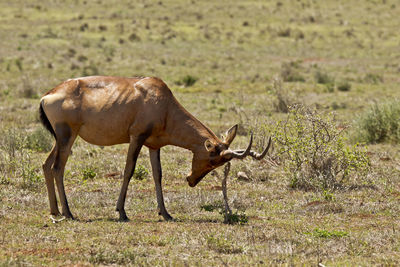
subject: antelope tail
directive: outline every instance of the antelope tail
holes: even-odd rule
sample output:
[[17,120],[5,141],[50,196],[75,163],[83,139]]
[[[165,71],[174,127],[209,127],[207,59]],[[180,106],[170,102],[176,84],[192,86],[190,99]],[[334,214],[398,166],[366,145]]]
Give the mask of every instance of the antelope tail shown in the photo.
[[43,101],[41,101],[39,109],[39,114],[40,120],[42,124],[54,137],[56,140],[56,135],[54,130],[45,113],[42,105],[43,103]]

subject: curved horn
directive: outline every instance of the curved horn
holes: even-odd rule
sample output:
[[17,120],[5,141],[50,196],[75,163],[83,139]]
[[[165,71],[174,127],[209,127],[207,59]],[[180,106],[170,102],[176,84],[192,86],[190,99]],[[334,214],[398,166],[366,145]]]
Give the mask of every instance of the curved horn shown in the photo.
[[[253,151],[250,151],[249,155],[254,158],[254,159],[259,160],[263,159],[266,155],[270,147],[272,142],[272,138],[270,136],[269,139],[268,144],[265,150],[261,153],[257,153]],[[238,150],[234,152],[240,153],[243,153],[244,150]]]
[[265,150],[260,154],[252,151],[250,152],[250,156],[256,159],[256,160],[260,160],[264,158],[268,151],[270,147],[272,142],[272,138],[270,136],[269,139],[268,144]]
[[251,133],[250,141],[248,146],[246,150],[242,151],[244,150],[238,151],[226,150],[221,153],[221,156],[227,157],[231,158],[242,159],[249,155],[251,151],[251,149],[253,138],[253,133]]

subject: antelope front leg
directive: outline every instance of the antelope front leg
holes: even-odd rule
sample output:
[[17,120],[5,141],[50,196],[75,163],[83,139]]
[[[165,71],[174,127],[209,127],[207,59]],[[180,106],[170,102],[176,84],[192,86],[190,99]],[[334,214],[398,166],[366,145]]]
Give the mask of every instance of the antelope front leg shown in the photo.
[[152,167],[153,177],[154,178],[157,200],[159,215],[162,215],[165,220],[168,221],[173,219],[168,213],[165,207],[164,202],[162,190],[161,179],[162,181],[162,172],[160,160],[160,149],[157,150],[149,149],[150,155],[150,159]]
[[131,136],[130,141],[126,163],[124,172],[124,176],[120,193],[117,204],[116,211],[118,211],[120,215],[119,221],[127,221],[129,220],[127,216],[124,208],[127,191],[130,180],[133,175],[135,168],[136,162],[142,146],[146,137],[142,135],[137,137]]
[[224,177],[222,181],[222,189],[224,201],[225,207],[225,215],[224,222],[227,223],[228,223],[230,219],[229,215],[232,215],[232,211],[230,208],[228,203],[227,190],[226,184],[228,175],[230,170],[231,163],[229,161],[225,166],[224,173]]

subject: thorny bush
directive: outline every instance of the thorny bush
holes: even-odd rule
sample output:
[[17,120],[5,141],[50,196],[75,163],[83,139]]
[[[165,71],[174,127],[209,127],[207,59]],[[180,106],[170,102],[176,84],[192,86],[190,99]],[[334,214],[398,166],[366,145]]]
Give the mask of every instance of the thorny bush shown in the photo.
[[275,136],[275,141],[278,145],[278,154],[280,154],[283,160],[286,174],[290,177],[290,186],[294,188],[308,190],[333,190],[344,187],[349,183],[351,178],[358,182],[365,177],[370,167],[370,163],[366,153],[366,149],[361,149],[357,144],[351,147],[346,145],[344,133],[345,127],[338,127],[332,113],[329,117],[318,114],[317,111],[300,105],[290,106],[287,118],[279,122],[274,134]]

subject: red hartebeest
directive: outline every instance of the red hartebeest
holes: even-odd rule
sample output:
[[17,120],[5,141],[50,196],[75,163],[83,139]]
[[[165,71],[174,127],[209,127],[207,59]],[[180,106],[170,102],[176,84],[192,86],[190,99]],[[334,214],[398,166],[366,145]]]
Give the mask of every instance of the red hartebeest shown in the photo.
[[175,145],[193,151],[192,169],[187,178],[188,184],[193,187],[208,173],[212,170],[235,158],[241,159],[248,156],[259,159],[265,156],[270,145],[260,154],[251,151],[252,135],[247,149],[232,151],[229,146],[235,137],[237,129],[237,125],[230,127],[222,141],[208,128],[183,108],[177,101],[168,87],[161,79],[152,77],[130,78],[95,76],[67,80],[51,90],[40,99],[40,118],[42,123],[54,136],[56,140],[55,144],[43,167],[49,199],[51,215],[60,215],[57,203],[54,184],[56,180],[59,197],[62,207],[62,215],[68,218],[73,218],[69,208],[63,182],[64,169],[74,141],[78,135],[88,143],[104,146],[125,143],[129,143],[129,147],[121,190],[118,200],[116,209],[119,213],[121,220],[127,220],[124,205],[129,182],[134,172],[136,162],[140,151],[143,145],[149,148],[153,175],[155,184],[159,213],[166,220],[172,220],[164,205],[161,182],[162,174],[160,160],[160,148],[166,145]]

